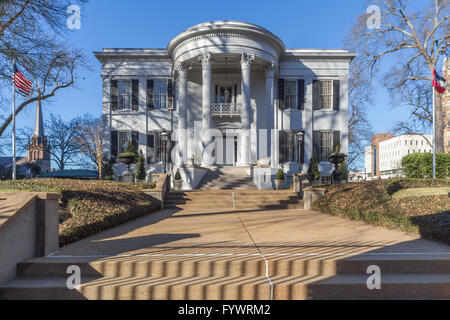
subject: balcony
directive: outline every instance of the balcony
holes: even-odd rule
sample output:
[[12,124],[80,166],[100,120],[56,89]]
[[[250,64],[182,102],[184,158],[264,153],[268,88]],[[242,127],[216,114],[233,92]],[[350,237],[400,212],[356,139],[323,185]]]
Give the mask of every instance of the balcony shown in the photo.
[[211,105],[211,116],[216,117],[237,117],[241,115],[241,105],[236,103],[215,103]]

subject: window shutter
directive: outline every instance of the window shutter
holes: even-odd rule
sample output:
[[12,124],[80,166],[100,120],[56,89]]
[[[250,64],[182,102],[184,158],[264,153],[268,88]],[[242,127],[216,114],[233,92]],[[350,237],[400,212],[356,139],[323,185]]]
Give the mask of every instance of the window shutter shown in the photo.
[[319,110],[321,109],[320,88],[320,81],[318,80],[314,80],[313,83],[313,110]]
[[132,80],[132,110],[139,110],[139,81],[137,80]]
[[147,134],[147,163],[150,164],[155,162],[155,152],[154,135],[152,134]]
[[340,110],[340,80],[334,80],[333,83],[333,110]]
[[304,110],[305,98],[305,82],[303,79],[299,79],[298,81],[297,79],[298,92],[297,90],[298,96],[297,100],[298,104],[298,109],[300,110]]
[[316,155],[318,161],[320,161],[320,131],[314,131],[313,134],[313,156],[315,153],[315,157]]
[[154,162],[160,162],[162,161],[161,154],[162,154],[161,149],[162,149],[161,144],[160,132],[155,132],[154,139],[154,145],[155,153]]
[[285,80],[281,78],[279,78],[278,81],[278,94],[279,104],[279,108],[282,109],[284,108],[285,92]]
[[135,150],[136,153],[139,154],[139,132],[137,131],[132,131],[132,145],[134,146]]
[[118,108],[118,80],[111,80],[111,86],[110,90],[111,90],[110,94],[111,108],[113,110],[117,110]]
[[114,156],[118,156],[118,132],[116,131],[111,131],[111,155]]
[[333,131],[333,152],[336,147],[336,146],[340,145],[340,131]]
[[154,109],[154,80],[152,79],[148,79],[147,82],[147,109],[151,109],[150,110]]
[[281,163],[285,163],[286,161],[286,152],[287,146],[286,132],[282,131],[279,131],[279,162]]
[[173,110],[174,108],[174,84],[173,79],[168,79],[167,90],[167,97],[168,99],[167,104],[168,110]]

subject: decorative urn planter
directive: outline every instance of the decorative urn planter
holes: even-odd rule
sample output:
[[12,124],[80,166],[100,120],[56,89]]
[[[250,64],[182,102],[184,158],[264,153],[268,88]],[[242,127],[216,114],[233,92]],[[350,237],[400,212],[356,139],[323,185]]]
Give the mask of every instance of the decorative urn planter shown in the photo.
[[182,189],[182,185],[183,181],[181,180],[174,180],[174,189],[178,191]]
[[276,190],[280,190],[284,188],[284,178],[283,180],[277,179],[274,180]]
[[342,173],[339,169],[339,165],[343,162],[344,162],[347,156],[347,155],[340,153],[333,153],[335,154],[331,154],[328,158],[328,161],[334,165],[335,169],[332,174],[333,184],[341,184],[342,180]]
[[121,155],[118,157],[121,162],[126,165],[129,170],[130,165],[135,163],[137,159],[137,155],[133,155],[129,154],[130,155]]

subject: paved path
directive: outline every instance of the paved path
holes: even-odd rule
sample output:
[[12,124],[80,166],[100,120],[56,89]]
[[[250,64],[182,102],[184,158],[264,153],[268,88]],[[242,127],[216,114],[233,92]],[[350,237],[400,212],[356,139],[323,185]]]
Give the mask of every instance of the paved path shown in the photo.
[[338,255],[351,256],[363,253],[375,255],[381,253],[443,253],[450,254],[450,247],[444,244],[422,239],[416,234],[409,234],[370,225],[357,221],[353,221],[316,212],[303,210],[247,211],[209,211],[204,212],[172,209],[158,212],[72,244],[53,254],[55,256],[85,256],[148,255],[262,255],[268,258],[283,255],[329,257]]

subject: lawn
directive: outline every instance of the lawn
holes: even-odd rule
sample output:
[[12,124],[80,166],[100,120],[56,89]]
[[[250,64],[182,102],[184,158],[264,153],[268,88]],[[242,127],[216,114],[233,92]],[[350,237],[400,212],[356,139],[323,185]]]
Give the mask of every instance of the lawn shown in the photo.
[[416,232],[427,238],[442,241],[450,245],[450,199],[448,195],[450,187],[450,180],[446,179],[394,179],[390,180],[373,181],[328,187],[326,195],[312,204],[313,209],[326,213],[357,220],[361,220],[369,223],[408,232]]
[[34,180],[0,181],[0,191],[57,192],[62,193],[63,198],[60,204],[60,225],[59,229],[60,245],[63,246],[128,221],[145,215],[159,209],[159,202],[141,190],[155,186],[151,184],[120,183],[111,181],[99,181],[49,179],[47,180]]

